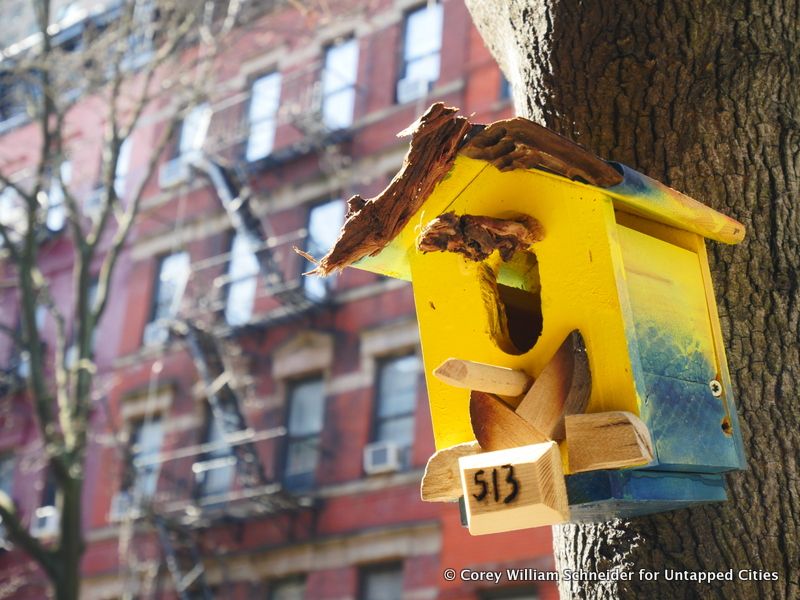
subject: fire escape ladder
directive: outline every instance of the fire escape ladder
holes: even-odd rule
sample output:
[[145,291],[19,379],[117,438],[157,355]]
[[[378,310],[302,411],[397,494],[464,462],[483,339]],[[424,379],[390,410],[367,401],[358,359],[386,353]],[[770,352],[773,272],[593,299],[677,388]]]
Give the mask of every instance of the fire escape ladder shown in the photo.
[[[211,408],[213,417],[226,436],[238,434],[248,427],[241,409],[239,395],[231,386],[229,372],[226,368],[216,339],[212,334],[192,323],[187,321],[185,335],[189,349],[198,372],[204,384],[208,401]],[[244,486],[249,487],[264,486],[268,484],[262,464],[253,443],[242,443],[231,446],[236,458],[236,468]]]
[[153,520],[158,533],[158,537],[165,557],[165,561],[172,578],[176,592],[180,600],[213,600],[214,596],[206,581],[204,564],[192,533],[158,515],[154,515]]
[[270,237],[265,230],[259,217],[253,212],[251,204],[252,196],[249,186],[241,182],[242,177],[237,174],[233,168],[224,166],[203,154],[193,159],[192,166],[206,175],[214,186],[216,193],[236,232],[246,238],[253,248],[259,248],[256,252],[261,272],[267,286],[271,291],[273,296],[285,306],[291,307],[295,313],[312,307],[315,303],[306,296],[302,289],[287,283],[279,265],[276,261],[269,244]]

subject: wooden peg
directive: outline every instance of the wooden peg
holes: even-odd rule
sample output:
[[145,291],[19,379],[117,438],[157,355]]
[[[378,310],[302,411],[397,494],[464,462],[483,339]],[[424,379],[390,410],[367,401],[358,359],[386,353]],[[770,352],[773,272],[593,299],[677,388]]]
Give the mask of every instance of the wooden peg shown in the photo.
[[460,444],[439,450],[431,456],[427,463],[421,483],[421,500],[432,502],[440,502],[457,501],[462,493],[462,489],[458,461],[462,456],[469,456],[479,453],[481,449],[477,441]]
[[545,442],[536,444],[459,458],[460,475],[469,531],[473,535],[478,535],[562,523],[569,519],[568,501],[560,453],[555,442]]
[[433,373],[438,379],[452,386],[507,396],[520,396],[528,390],[533,379],[522,371],[465,360],[449,358],[436,368]]
[[577,415],[568,415],[565,420],[570,472],[574,473],[587,471],[644,465],[653,460],[652,441],[646,425],[632,413],[620,411]]
[[560,441],[565,437],[564,416],[570,414],[579,414],[585,412],[591,390],[591,375],[584,341],[579,331],[574,330],[569,335],[535,381],[517,408],[516,413],[552,440]]
[[470,397],[470,416],[473,432],[482,449],[486,451],[494,451],[548,441],[546,436],[517,414],[497,396],[473,390]]

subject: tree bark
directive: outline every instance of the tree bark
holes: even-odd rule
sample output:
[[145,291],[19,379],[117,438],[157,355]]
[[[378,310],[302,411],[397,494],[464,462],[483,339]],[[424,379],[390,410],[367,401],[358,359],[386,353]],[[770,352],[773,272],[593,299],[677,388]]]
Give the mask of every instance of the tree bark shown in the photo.
[[[466,1],[481,33],[512,84],[517,111],[558,131],[606,158],[621,161],[744,222],[748,232],[744,243],[735,247],[709,243],[716,292],[748,460],[748,471],[728,475],[729,502],[624,521],[555,527],[555,552],[559,569],[599,571],[618,567],[633,574],[632,580],[602,584],[560,582],[561,595],[566,598],[800,598],[798,531],[800,525],[799,452],[800,410],[796,392],[800,371],[798,352],[798,268],[800,261],[800,214],[797,203],[800,162],[799,3],[786,0],[767,2],[703,2],[698,0],[575,2],[551,0]],[[734,581],[707,583],[665,580],[663,573],[655,583],[639,580],[638,571],[734,571]],[[738,569],[778,572],[778,581],[742,581],[738,576]]]

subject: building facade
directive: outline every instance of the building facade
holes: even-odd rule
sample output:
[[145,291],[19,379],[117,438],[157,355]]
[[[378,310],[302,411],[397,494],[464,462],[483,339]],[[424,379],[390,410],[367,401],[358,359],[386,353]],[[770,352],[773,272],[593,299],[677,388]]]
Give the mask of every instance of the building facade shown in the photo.
[[[145,182],[142,210],[115,274],[112,295],[95,340],[97,372],[84,496],[85,550],[82,595],[85,599],[148,598],[395,599],[556,598],[554,583],[462,580],[461,570],[553,569],[550,530],[538,529],[473,539],[461,525],[457,505],[421,503],[418,482],[434,448],[410,284],[350,269],[326,281],[301,275],[312,267],[294,248],[319,258],[336,239],[350,195],[369,196],[384,188],[402,164],[408,141],[395,137],[437,99],[488,122],[512,115],[508,89],[460,1],[355,0],[330,3],[273,3],[239,31],[215,64],[213,90],[185,115],[154,176]],[[46,540],[59,519],[41,460],[42,447],[24,389],[6,387],[0,400],[0,484],[21,506],[31,530]],[[89,211],[98,176],[101,116],[79,103],[71,118],[76,131],[65,181]],[[121,199],[140,181],[164,124],[162,111],[152,110],[124,144],[114,185]],[[70,238],[57,211],[47,216],[52,233],[43,243],[40,261],[58,302],[70,303]],[[16,548],[0,551],[0,590],[11,598],[46,598],[46,580]],[[3,168],[24,167],[36,133],[5,97],[0,120]],[[13,328],[19,318],[13,290],[5,290],[2,322]],[[24,372],[24,360],[6,346],[0,353],[6,372]],[[40,325],[46,339],[53,338],[54,325],[43,311]],[[442,575],[450,567],[459,574],[453,582]]]

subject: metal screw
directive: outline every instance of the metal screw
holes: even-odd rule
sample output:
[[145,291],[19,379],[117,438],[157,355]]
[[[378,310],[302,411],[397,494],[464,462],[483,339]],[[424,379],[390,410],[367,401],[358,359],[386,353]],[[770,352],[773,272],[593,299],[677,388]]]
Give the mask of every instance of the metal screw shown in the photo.
[[722,396],[723,389],[721,384],[718,380],[714,379],[709,382],[709,386],[713,396],[718,397]]

